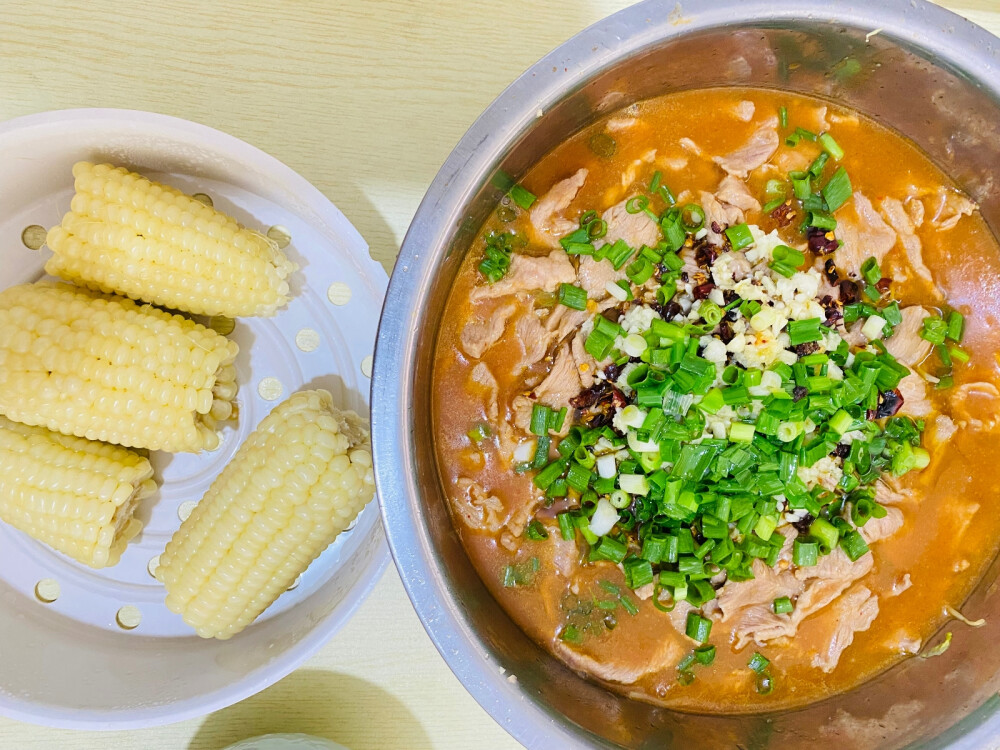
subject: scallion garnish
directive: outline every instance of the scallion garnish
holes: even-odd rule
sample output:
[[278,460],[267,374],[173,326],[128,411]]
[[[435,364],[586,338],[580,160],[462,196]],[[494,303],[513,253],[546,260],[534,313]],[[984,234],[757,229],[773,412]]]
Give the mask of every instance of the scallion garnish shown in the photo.
[[713,645],[708,645],[695,648],[693,653],[696,661],[700,664],[707,666],[712,664],[714,662],[716,655],[716,647]]
[[831,135],[827,132],[822,134],[818,137],[818,141],[824,149],[835,161],[839,161],[843,158],[844,154],[843,150]]
[[794,611],[794,605],[789,597],[785,596],[784,597],[780,597],[774,600],[772,607],[775,614],[788,614]]
[[510,197],[518,206],[524,210],[529,210],[536,200],[536,196],[525,188],[519,184],[515,184],[510,189],[509,193]]
[[700,205],[693,203],[688,203],[681,210],[681,221],[685,229],[689,232],[695,232],[699,230],[704,226],[706,219],[705,213]]
[[702,616],[696,612],[690,612],[687,617],[685,632],[688,637],[699,643],[706,643],[709,639],[712,627],[712,621]]
[[964,335],[965,321],[964,316],[957,311],[952,311],[949,315],[947,323],[947,328],[946,337],[952,341],[960,344]]
[[482,442],[492,434],[488,424],[482,423],[478,423],[466,433],[467,435],[472,442],[478,444]]
[[528,524],[525,530],[525,537],[531,540],[538,541],[548,539],[549,535],[546,529],[537,519]]
[[734,250],[742,250],[753,244],[753,237],[748,225],[745,223],[729,226],[724,232]]
[[559,303],[567,307],[578,310],[585,310],[587,306],[587,294],[585,290],[578,286],[565,283],[561,283],[558,290],[558,294],[557,298]]
[[770,660],[769,660],[758,652],[755,652],[748,663],[748,667],[754,672],[760,674],[764,672],[770,664]]
[[822,189],[822,195],[827,204],[829,212],[835,211],[847,202],[851,197],[853,193],[853,189],[848,174],[845,169],[841,166],[834,173]]

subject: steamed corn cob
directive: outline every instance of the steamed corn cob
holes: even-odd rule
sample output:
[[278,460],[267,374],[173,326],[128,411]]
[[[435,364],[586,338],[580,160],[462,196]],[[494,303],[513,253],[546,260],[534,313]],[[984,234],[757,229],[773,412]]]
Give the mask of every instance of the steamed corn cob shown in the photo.
[[298,392],[274,409],[253,432],[170,541],[160,559],[157,576],[165,585],[167,607],[180,614],[202,637],[225,639],[241,631],[269,606],[352,521],[371,498],[375,489],[367,428],[357,414],[336,409],[328,392],[318,390]]
[[113,293],[196,314],[229,316],[271,316],[290,299],[287,278],[296,268],[267,236],[242,227],[232,218],[172,188],[151,181],[123,168],[79,162],[73,168],[76,193],[62,223],[48,231],[47,243],[54,255],[45,266],[48,273],[104,293]]
[[217,423],[230,418],[234,411],[236,343],[193,321],[123,298],[99,294],[61,283],[43,282],[12,287],[0,293],[0,414],[24,424],[41,425],[61,433],[133,447],[180,452],[214,449],[218,444]]
[[133,515],[139,501],[156,490],[152,467],[147,459],[125,448],[52,432],[44,428],[22,425],[0,417],[0,519],[89,567],[99,568],[116,565],[128,541],[138,534],[143,526]]

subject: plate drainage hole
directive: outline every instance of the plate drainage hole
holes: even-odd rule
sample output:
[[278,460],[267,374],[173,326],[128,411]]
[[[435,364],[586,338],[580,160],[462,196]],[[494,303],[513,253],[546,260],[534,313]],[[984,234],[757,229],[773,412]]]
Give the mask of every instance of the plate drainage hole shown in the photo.
[[327,295],[330,302],[335,305],[340,306],[346,305],[350,301],[352,293],[350,288],[346,283],[340,282],[334,282],[329,286]]
[[298,348],[304,352],[311,352],[316,350],[320,343],[320,337],[318,332],[310,328],[303,328],[296,334],[295,341]]
[[159,567],[160,561],[160,556],[158,555],[150,559],[147,565],[147,570],[150,576],[156,579],[156,574]]
[[125,605],[119,609],[116,615],[116,622],[123,630],[134,630],[141,622],[142,616],[140,610],[136,607],[132,605]]
[[195,200],[204,204],[209,207],[214,207],[214,203],[212,198],[208,195],[204,193],[194,193],[191,197]]
[[53,603],[59,598],[61,591],[59,583],[52,578],[47,578],[38,581],[35,587],[35,594],[39,601],[46,603]]
[[[178,518],[183,522],[186,521],[193,511],[197,504],[197,501],[185,501],[180,504],[177,511]],[[157,559],[157,566],[159,563],[159,559],[157,555],[156,561]]]
[[258,383],[258,393],[263,400],[270,401],[276,401],[282,396],[283,388],[281,381],[274,377],[265,377]]
[[22,243],[29,249],[35,251],[39,250],[45,244],[46,240],[47,232],[44,227],[37,225],[29,225],[23,231],[21,237]]
[[266,236],[274,242],[279,249],[284,249],[290,244],[291,240],[290,232],[283,226],[279,225],[275,225],[267,229]]

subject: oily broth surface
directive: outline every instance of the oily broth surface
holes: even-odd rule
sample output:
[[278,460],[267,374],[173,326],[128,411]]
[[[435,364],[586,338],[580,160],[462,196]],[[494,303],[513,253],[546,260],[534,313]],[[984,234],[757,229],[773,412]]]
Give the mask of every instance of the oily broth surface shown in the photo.
[[[997,474],[975,468],[1000,463],[1000,443],[970,429],[960,429],[949,442],[935,444],[932,414],[924,437],[933,459],[929,469],[906,476],[904,485],[915,492],[901,507],[905,521],[899,533],[874,545],[874,569],[860,581],[879,596],[880,613],[868,631],[858,633],[833,672],[826,674],[810,665],[825,611],[805,620],[794,639],[759,649],[771,659],[775,688],[769,696],[758,696],[747,662],[755,648],[732,651],[724,624],[716,622],[711,641],[719,649],[713,666],[697,668],[694,684],[681,686],[674,666],[629,685],[605,683],[614,690],[682,710],[737,713],[781,709],[812,702],[852,688],[902,658],[899,643],[904,636],[926,643],[945,620],[944,604],[959,607],[998,548],[1000,517],[992,505],[1000,490]],[[673,191],[716,189],[723,172],[707,158],[695,158],[677,144],[689,137],[708,155],[725,154],[741,146],[760,124],[787,106],[790,125],[816,129],[816,109],[828,104],[808,97],[764,90],[716,89],[683,92],[640,103],[633,128],[612,133],[618,145],[612,158],[597,158],[587,144],[591,136],[606,129],[605,120],[567,140],[539,162],[521,182],[540,197],[556,182],[587,166],[590,176],[565,215],[571,218],[592,207],[601,210],[645,189],[657,168]],[[515,474],[488,440],[482,453],[464,436],[473,424],[489,421],[484,391],[469,380],[473,365],[458,348],[458,335],[471,314],[470,291],[479,281],[481,235],[464,261],[447,305],[435,356],[433,419],[440,476],[447,495],[461,495],[460,476],[476,481],[511,513],[527,506],[533,490],[529,476]],[[1000,248],[977,213],[946,234],[921,227],[925,260],[944,294],[944,300],[916,277],[893,286],[900,304],[951,305],[968,315],[964,347],[973,355],[972,364],[957,371],[956,386],[973,381],[998,382],[996,352],[1000,351]],[[520,539],[515,554],[505,549],[494,535],[473,531],[456,518],[455,525],[476,569],[497,600],[529,636],[558,656],[561,645],[555,637],[573,601],[567,578],[559,572],[559,560],[576,552],[556,534],[541,542]],[[843,161],[855,188],[874,200],[952,184],[912,143],[853,112],[830,107],[831,132],[847,153]],[[632,617],[619,610],[615,629],[586,639],[577,649],[593,659],[627,665],[649,659],[657,648],[673,648],[683,655],[693,646],[651,602],[639,603],[639,615]],[[526,372],[514,378],[505,365],[517,357],[518,345],[508,334],[482,358],[498,380],[500,413],[523,388]],[[526,562],[536,556],[541,564],[532,586],[505,588],[502,583],[503,566]],[[610,563],[595,563],[584,572],[581,597],[607,580],[625,588],[622,573]],[[526,213],[507,225],[492,217],[482,231],[527,230]],[[954,413],[950,392],[931,392],[937,413]],[[737,119],[734,106],[743,99],[756,103],[752,121]],[[903,253],[897,245],[883,266],[892,277]],[[753,212],[746,219],[769,231],[774,222]],[[765,177],[754,175],[749,181],[751,192],[762,196]],[[895,596],[906,573],[913,586]],[[980,410],[997,406],[986,401],[974,405]],[[535,368],[540,376],[550,363],[543,362]],[[548,253],[529,245],[525,252]],[[655,148],[655,165],[646,161]],[[672,161],[686,155],[686,165]]]

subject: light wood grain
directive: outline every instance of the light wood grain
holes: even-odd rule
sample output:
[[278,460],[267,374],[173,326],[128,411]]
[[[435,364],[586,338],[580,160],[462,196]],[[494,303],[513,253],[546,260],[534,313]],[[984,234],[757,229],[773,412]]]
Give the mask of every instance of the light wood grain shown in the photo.
[[[438,167],[473,120],[502,89],[537,58],[590,23],[629,4],[626,0],[506,0],[499,4],[461,0],[273,0],[269,2],[166,0],[30,2],[0,0],[0,120],[50,109],[97,106],[152,110],[202,122],[240,137],[277,156],[314,183],[339,206],[370,243],[374,257],[390,268],[410,218]],[[244,737],[271,731],[307,731],[339,741],[355,750],[503,748],[518,747],[468,695],[447,668],[418,623],[394,570],[389,571],[351,622],[302,669],[256,697],[206,718],[143,731],[85,734],[45,729],[0,719],[0,747],[28,750],[122,748],[214,750]],[[1000,3],[996,0],[956,0],[943,3],[996,33],[1000,32]]]

